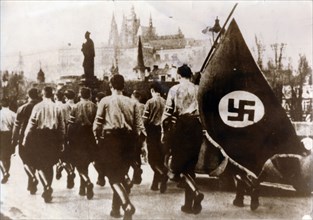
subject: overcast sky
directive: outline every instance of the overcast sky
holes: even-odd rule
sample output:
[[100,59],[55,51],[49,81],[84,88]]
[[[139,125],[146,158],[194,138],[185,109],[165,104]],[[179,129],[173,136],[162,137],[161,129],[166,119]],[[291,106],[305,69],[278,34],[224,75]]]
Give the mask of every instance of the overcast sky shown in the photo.
[[[133,5],[138,16],[141,20],[141,25],[147,26],[150,14],[159,35],[176,33],[179,26],[186,37],[201,38],[209,37],[200,32],[207,26],[212,26],[217,15],[222,26],[235,2],[231,1],[128,1],[7,1],[1,1],[1,69],[7,68],[9,58],[16,57],[20,51],[25,56],[39,52],[56,51],[70,43],[74,47],[80,47],[84,40],[84,34],[88,29],[96,46],[101,46],[101,43],[107,43],[109,34],[112,15],[114,12],[119,30],[121,25],[122,15],[130,15],[131,6]],[[269,45],[275,43],[286,43],[287,45],[285,53],[287,57],[291,57],[295,66],[300,53],[305,54],[312,66],[312,1],[240,1],[233,16],[236,20],[250,49],[255,48],[254,36],[257,35],[267,47],[265,56],[274,56]]]

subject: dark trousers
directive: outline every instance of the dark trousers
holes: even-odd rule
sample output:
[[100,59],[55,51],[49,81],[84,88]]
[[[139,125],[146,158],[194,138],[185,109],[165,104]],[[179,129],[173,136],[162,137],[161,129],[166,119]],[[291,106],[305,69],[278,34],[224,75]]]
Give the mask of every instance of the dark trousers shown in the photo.
[[172,158],[171,168],[174,173],[181,173],[188,174],[193,177],[195,174],[195,167],[197,163],[203,137],[202,132],[202,127],[200,122],[198,118],[193,116],[180,116],[177,120],[175,129],[174,129],[173,133],[171,150]]
[[30,133],[25,145],[26,150],[28,153],[29,158],[28,164],[39,170],[44,170],[49,169],[53,167],[53,165],[57,163],[60,156],[62,142],[61,141],[62,134],[58,130],[44,129],[37,129]]
[[122,183],[127,173],[131,163],[134,157],[134,153],[136,138],[133,132],[118,129],[110,131],[106,131],[105,133],[101,138],[98,151],[99,156],[98,161],[105,167],[103,168],[105,173],[108,178],[111,185],[117,183]]
[[10,160],[11,155],[14,153],[14,146],[12,146],[11,142],[12,132],[8,131],[1,131],[0,134],[0,160],[4,161],[9,160]]
[[165,151],[161,142],[161,126],[149,125],[147,127],[146,125],[147,137],[147,141],[148,157],[148,161],[152,169],[155,173],[160,173],[158,172],[162,171],[162,173],[166,173],[167,170],[164,164],[165,152]]

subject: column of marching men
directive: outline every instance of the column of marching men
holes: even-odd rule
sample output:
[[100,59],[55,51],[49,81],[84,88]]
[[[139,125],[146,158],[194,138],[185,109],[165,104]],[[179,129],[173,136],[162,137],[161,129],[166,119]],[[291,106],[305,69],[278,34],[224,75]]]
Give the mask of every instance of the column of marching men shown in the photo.
[[[61,179],[63,169],[67,174],[67,188],[74,188],[75,168],[80,177],[79,195],[92,199],[94,195],[92,183],[88,174],[88,167],[92,163],[98,173],[97,185],[104,186],[106,176],[113,191],[111,217],[122,218],[121,207],[124,213],[124,219],[131,219],[136,210],[130,199],[129,194],[133,184],[140,184],[142,180],[141,155],[145,140],[148,153],[148,161],[154,173],[150,190],[166,193],[169,175],[185,189],[185,202],[181,209],[184,213],[200,214],[202,208],[201,203],[204,196],[198,189],[195,183],[195,169],[202,140],[202,129],[199,119],[197,96],[197,85],[191,82],[192,72],[187,65],[180,66],[177,72],[181,76],[180,83],[170,89],[166,100],[161,97],[162,87],[160,83],[152,82],[150,89],[152,98],[144,104],[139,103],[141,93],[134,91],[131,98],[123,95],[124,79],[122,75],[114,75],[110,80],[110,87],[112,94],[108,96],[101,92],[96,95],[96,104],[91,101],[91,89],[84,87],[79,90],[80,101],[74,104],[75,95],[74,90],[58,91],[54,95],[52,87],[45,87],[42,92],[42,99],[35,87],[28,91],[29,102],[19,107],[16,114],[8,109],[8,100],[3,99],[1,103],[1,170],[3,174],[2,185],[9,180],[10,158],[17,145],[28,179],[27,190],[32,194],[36,193],[39,181],[43,187],[42,197],[46,203],[51,202],[53,193],[52,182],[54,174],[53,168],[56,164],[56,179]],[[128,177],[129,168],[133,168],[133,178]],[[168,157],[172,157],[170,167],[166,166]]]

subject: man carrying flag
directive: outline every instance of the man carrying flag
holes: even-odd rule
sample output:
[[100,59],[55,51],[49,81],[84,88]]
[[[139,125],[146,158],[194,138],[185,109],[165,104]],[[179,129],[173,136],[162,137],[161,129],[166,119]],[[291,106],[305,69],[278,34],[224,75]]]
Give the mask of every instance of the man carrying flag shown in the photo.
[[[229,158],[230,163],[235,169],[235,174],[240,174],[240,179],[252,186],[250,207],[253,211],[258,207],[259,203],[258,198],[258,183],[255,181],[251,181],[251,177],[256,177],[260,173],[265,162],[275,154],[301,154],[302,147],[294,130],[283,108],[276,98],[273,92],[254,60],[234,19],[233,19],[227,31],[209,60],[203,68],[198,97],[201,120],[207,132],[215,146],[220,145],[224,154]],[[236,197],[234,204],[241,206],[243,205],[243,197],[241,192],[241,197]]]
[[195,176],[195,167],[197,163],[203,136],[202,133],[202,127],[199,118],[197,95],[198,90],[196,85],[191,82],[192,72],[190,68],[185,64],[178,68],[177,73],[181,76],[180,83],[174,86],[169,90],[165,108],[162,118],[163,127],[164,129],[164,124],[170,117],[175,118],[176,116],[177,120],[174,130],[170,148],[172,157],[171,169],[174,174],[180,174],[185,183],[185,203],[181,208],[181,212],[199,214],[202,209],[201,202],[205,196],[198,190],[194,180]]

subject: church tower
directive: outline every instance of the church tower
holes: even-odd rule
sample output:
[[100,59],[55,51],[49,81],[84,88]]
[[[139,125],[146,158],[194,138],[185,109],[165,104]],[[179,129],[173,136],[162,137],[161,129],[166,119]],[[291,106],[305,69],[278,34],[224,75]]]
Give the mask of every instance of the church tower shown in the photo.
[[154,26],[153,28],[153,25],[151,13],[150,14],[149,23],[147,35],[146,37],[148,40],[152,40],[156,39],[156,31]]
[[137,45],[137,36],[138,30],[140,26],[140,20],[137,16],[134,9],[134,6],[132,6],[130,16],[126,17],[123,13],[123,17],[120,35],[120,46],[123,48],[136,47]]
[[128,31],[126,19],[125,15],[123,14],[122,24],[121,26],[120,39],[120,43],[121,47],[125,47],[127,44],[127,33]]
[[149,27],[152,28],[153,26],[152,17],[150,12],[149,25]]
[[136,14],[134,10],[134,6],[132,4],[131,12],[131,16],[130,20],[131,24],[130,23],[131,27],[131,32],[129,38],[130,36],[130,46],[135,47],[137,44],[137,36],[138,30],[140,26],[140,19],[138,19]]
[[119,39],[118,30],[114,14],[112,16],[111,26],[111,30],[110,31],[108,45],[110,46],[114,46],[112,47],[117,48],[119,45]]

